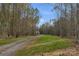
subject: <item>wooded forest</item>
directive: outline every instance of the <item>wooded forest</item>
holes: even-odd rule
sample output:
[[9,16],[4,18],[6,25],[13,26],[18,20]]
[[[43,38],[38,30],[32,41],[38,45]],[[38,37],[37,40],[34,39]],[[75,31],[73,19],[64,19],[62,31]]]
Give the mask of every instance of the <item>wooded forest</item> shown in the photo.
[[21,35],[35,35],[35,31],[37,31],[37,27],[36,24],[38,23],[39,19],[39,14],[37,13],[39,13],[38,9],[36,9],[32,8],[30,4],[26,4],[18,3],[19,4],[13,3],[14,4],[10,3],[7,3],[3,4],[4,3],[0,4],[0,37],[4,37],[15,36],[17,37]]
[[[62,4],[58,3],[60,4],[54,4],[54,9],[53,10],[57,12],[57,18],[55,19],[51,19],[53,20],[49,22],[42,25],[40,29],[40,33],[48,34],[57,35],[61,37],[66,37],[75,39],[78,43],[79,39],[79,4],[77,3],[69,3],[71,4],[67,3],[60,3]],[[51,26],[51,22],[53,22],[53,23]]]
[[[34,8],[32,4],[33,3],[0,3],[0,57],[1,55],[4,56],[16,55],[19,56],[23,56],[27,55],[25,56],[37,55],[35,56],[39,55],[43,56],[50,55],[59,55],[57,56],[66,55],[78,55],[79,57],[79,43],[78,45],[79,41],[79,3],[51,3],[52,9],[51,9],[52,15],[53,15],[55,14],[52,12],[55,12],[56,16],[56,18],[53,18],[53,16],[52,17],[52,19],[50,19],[51,13],[50,14],[49,9],[47,7],[47,5],[50,9],[51,7],[47,3],[45,4],[40,4],[42,3],[39,4],[33,5],[40,8]],[[40,21],[42,17],[42,16],[46,17],[42,20],[43,22],[44,20],[43,25],[41,21],[41,25],[39,26]],[[49,22],[48,19],[44,19],[47,17],[45,14],[47,13],[48,14]],[[48,9],[47,11],[44,9]],[[41,14],[42,12],[44,15]],[[42,10],[41,12],[39,11]],[[45,22],[46,20],[47,22]]]
[[[73,3],[68,4],[70,3],[64,3],[54,4],[54,9],[52,9],[53,11],[51,12],[56,11],[57,13],[57,18],[55,19],[51,19],[53,20],[49,22],[44,24],[38,28],[37,24],[39,23],[40,18],[39,11],[38,9],[34,9],[31,5],[32,4],[24,4],[20,3],[16,4],[17,3],[10,4],[12,3],[7,3],[3,4],[4,3],[0,4],[0,37],[3,38],[11,36],[15,36],[17,37],[21,35],[35,35],[39,32],[41,34],[46,34],[57,35],[63,37],[76,38],[74,39],[79,40],[79,16],[78,18],[79,14],[79,5],[78,3],[74,4],[76,3],[73,4]],[[54,24],[51,24],[52,23]]]

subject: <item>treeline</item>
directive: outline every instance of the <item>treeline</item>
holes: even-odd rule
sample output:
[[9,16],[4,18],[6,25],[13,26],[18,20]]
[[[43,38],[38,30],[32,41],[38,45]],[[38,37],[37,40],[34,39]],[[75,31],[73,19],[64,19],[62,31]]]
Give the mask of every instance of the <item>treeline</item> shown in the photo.
[[59,4],[54,4],[54,9],[52,10],[56,11],[57,17],[53,22],[52,20],[53,24],[51,24],[51,22],[43,24],[40,28],[40,32],[43,34],[48,34],[57,35],[63,37],[75,38],[78,42],[79,38],[79,4],[77,3],[63,3]]
[[38,23],[39,19],[39,13],[38,9],[34,9],[31,5],[32,4],[26,4],[22,3],[24,4],[20,3],[15,4],[17,3],[3,3],[1,4],[0,5],[0,38],[6,37],[13,36],[17,37],[21,35],[35,35],[37,30],[37,28],[36,24]]

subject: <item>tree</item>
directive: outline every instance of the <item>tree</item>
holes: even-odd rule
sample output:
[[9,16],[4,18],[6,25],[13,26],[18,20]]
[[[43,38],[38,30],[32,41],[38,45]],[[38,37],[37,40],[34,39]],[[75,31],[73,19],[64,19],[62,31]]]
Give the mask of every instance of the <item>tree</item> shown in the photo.
[[17,37],[21,35],[34,35],[36,31],[36,24],[38,23],[39,19],[39,13],[38,9],[34,9],[31,5],[32,4],[24,4],[20,3],[16,4],[17,3],[11,3],[7,4],[3,3],[4,4],[0,4],[0,33],[1,37],[4,36],[16,36]]

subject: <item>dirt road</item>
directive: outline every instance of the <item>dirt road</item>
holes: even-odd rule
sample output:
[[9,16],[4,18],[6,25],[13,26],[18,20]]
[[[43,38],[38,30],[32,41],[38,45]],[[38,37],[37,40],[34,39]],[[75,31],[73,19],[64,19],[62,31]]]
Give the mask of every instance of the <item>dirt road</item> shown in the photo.
[[14,56],[16,51],[23,48],[28,45],[32,43],[31,42],[34,40],[36,40],[36,38],[40,37],[38,36],[31,36],[29,37],[25,38],[27,39],[20,40],[16,42],[2,46],[0,47],[1,51],[0,52],[0,56]]

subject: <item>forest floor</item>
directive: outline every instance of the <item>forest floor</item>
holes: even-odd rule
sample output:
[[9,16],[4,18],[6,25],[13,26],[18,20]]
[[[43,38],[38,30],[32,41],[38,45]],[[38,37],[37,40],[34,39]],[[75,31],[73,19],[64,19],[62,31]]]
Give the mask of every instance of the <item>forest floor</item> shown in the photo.
[[51,52],[43,53],[43,56],[79,56],[79,45],[75,45],[74,47],[71,47],[63,49],[59,49],[53,52]]
[[57,37],[57,36],[46,35],[42,35],[38,40],[32,42],[32,44],[31,44],[16,52],[16,55],[21,56],[77,56],[78,55],[79,57],[79,45],[74,44],[72,40],[70,39]]
[[79,45],[78,44],[74,44],[72,40],[70,39],[65,38],[61,38],[57,36],[47,35],[39,35],[37,36],[32,36],[21,38],[22,39],[15,41],[17,42],[13,42],[5,45],[0,46],[0,56],[29,56],[27,55],[32,56],[79,56]]

